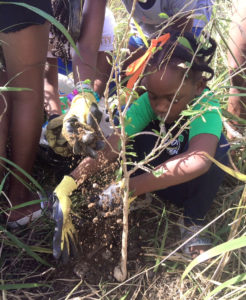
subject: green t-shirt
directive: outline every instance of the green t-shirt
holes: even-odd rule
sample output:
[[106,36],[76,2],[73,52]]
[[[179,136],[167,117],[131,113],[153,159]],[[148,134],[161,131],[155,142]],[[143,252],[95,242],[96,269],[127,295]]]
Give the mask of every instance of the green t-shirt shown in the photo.
[[[204,95],[201,99],[197,98],[192,101],[196,101],[199,99],[199,103],[196,104],[192,109],[193,111],[197,111],[198,116],[193,120],[191,121],[189,131],[189,140],[193,137],[199,134],[205,133],[212,134],[217,136],[219,140],[221,135],[222,129],[222,122],[219,109],[220,105],[218,100],[214,98],[212,93],[206,88],[203,92]],[[157,119],[156,115],[152,109],[147,92],[142,95],[135,101],[127,111],[126,120],[127,118],[125,130],[128,136],[130,136],[142,131],[151,121]]]

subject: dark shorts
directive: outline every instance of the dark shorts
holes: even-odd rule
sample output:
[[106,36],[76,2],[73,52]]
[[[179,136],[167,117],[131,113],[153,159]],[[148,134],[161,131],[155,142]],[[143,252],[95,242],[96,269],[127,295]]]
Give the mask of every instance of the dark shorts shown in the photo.
[[[214,164],[212,164],[209,170],[201,176],[197,177],[192,180],[157,191],[155,193],[160,199],[169,200],[177,206],[179,207],[183,207],[186,226],[187,225],[195,224],[202,225],[205,217],[214,199],[225,174],[225,172]],[[152,161],[149,165],[156,167],[162,164],[169,159],[188,150],[189,143],[186,129],[182,134],[184,138],[180,139],[180,144],[177,140],[170,144],[168,148],[162,152],[159,156]],[[135,162],[139,162],[145,159],[146,155],[150,153],[157,140],[156,136],[148,134],[143,134],[136,137],[132,143],[133,148],[130,151],[136,153],[136,157],[132,158]],[[228,165],[228,159],[227,152],[229,149],[229,145],[223,134],[222,134],[217,147],[214,158],[224,165]],[[160,130],[159,121],[155,121],[150,123],[143,131],[147,131]],[[139,169],[132,175],[134,176],[144,174],[143,170]],[[178,127],[172,132],[174,137],[177,132]],[[166,127],[167,131],[171,128]],[[175,153],[176,150],[179,153]]]
[[[15,32],[30,26],[33,25],[39,25],[45,23],[46,19],[42,17],[38,14],[27,8],[18,5],[12,4],[7,3],[11,1],[2,1],[6,3],[0,3],[0,31],[5,32],[3,33]],[[40,9],[49,14],[52,15],[52,11],[51,0],[16,0],[13,2],[24,3],[33,6]]]

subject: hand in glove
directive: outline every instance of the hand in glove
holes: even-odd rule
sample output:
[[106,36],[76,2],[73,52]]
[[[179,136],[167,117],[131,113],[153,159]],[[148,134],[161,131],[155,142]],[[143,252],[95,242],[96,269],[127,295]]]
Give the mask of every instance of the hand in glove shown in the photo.
[[62,134],[62,130],[63,122],[65,115],[61,115],[61,116],[55,118],[50,121],[49,122],[47,126],[46,133],[46,138],[50,147],[52,148],[55,153],[65,157],[71,156],[73,154],[72,149],[72,148],[68,143],[66,139]]
[[69,112],[65,115],[63,123],[62,134],[66,139],[72,148],[75,155],[79,155],[83,154],[88,155],[95,158],[97,154],[96,151],[103,148],[104,144],[99,138],[98,126],[101,120],[102,116],[102,112],[98,108],[96,100],[92,92],[84,92],[80,93],[74,97]]
[[[102,209],[102,215],[105,217],[116,215],[122,213],[123,205],[123,190],[124,180],[122,180],[117,183],[112,184],[99,195],[96,205],[101,209]],[[130,205],[130,203],[136,198],[134,197],[133,197],[128,199]]]
[[53,206],[53,217],[56,223],[55,228],[53,240],[53,256],[58,260],[62,255],[62,259],[65,264],[68,260],[70,254],[72,251],[75,256],[77,252],[77,233],[72,223],[72,220],[70,215],[71,209],[71,201],[70,196],[73,191],[77,189],[77,185],[73,178],[69,176],[64,176],[64,177],[60,184],[56,188],[53,194],[53,199],[55,202]]

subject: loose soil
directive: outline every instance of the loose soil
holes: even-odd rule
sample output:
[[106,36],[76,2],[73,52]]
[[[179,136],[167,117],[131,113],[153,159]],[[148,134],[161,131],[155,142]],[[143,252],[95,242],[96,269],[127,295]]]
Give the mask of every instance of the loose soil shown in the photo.
[[[153,196],[153,201],[149,207],[132,211],[129,216],[128,263],[128,282],[121,286],[113,277],[114,268],[119,264],[121,253],[122,215],[103,217],[96,205],[91,205],[98,195],[115,177],[115,171],[118,167],[117,163],[83,184],[82,192],[78,191],[72,195],[73,207],[73,221],[79,233],[79,255],[70,259],[68,264],[64,264],[60,261],[55,261],[52,255],[41,251],[35,252],[51,266],[46,266],[15,246],[12,240],[3,235],[5,241],[1,259],[2,263],[1,267],[3,280],[8,283],[38,283],[47,285],[29,289],[22,289],[8,292],[9,299],[65,299],[70,292],[78,285],[69,299],[104,299],[120,299],[125,296],[125,299],[180,299],[182,293],[192,288],[191,281],[186,280],[181,283],[180,278],[183,271],[189,261],[182,253],[176,253],[163,263],[154,271],[153,267],[157,261],[165,257],[180,244],[180,234],[176,223],[181,213],[176,207]],[[45,214],[43,217],[23,228],[10,232],[26,245],[48,249],[52,249],[52,242],[54,222]],[[44,164],[44,159],[51,158],[47,153],[39,156],[36,166],[35,172],[38,181],[50,194],[65,174],[69,174],[68,164],[72,169],[79,161],[78,156],[69,161],[65,160],[51,162]],[[192,299],[197,299],[195,292]]]

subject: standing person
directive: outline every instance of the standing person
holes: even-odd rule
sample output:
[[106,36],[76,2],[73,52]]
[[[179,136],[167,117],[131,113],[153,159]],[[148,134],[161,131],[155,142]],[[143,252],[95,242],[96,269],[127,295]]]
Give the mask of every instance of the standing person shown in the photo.
[[[4,1],[0,5],[0,39],[2,43],[3,53],[6,66],[6,71],[1,74],[1,84],[5,85],[11,81],[11,86],[28,88],[32,91],[10,92],[1,95],[7,100],[7,111],[5,114],[5,108],[4,101],[1,101],[0,106],[2,118],[0,132],[0,155],[6,158],[6,145],[9,136],[11,139],[11,160],[26,171],[27,173],[31,173],[38,145],[43,120],[44,90],[44,68],[47,55],[48,42],[48,38],[50,27],[49,23],[42,17],[26,8],[16,5],[9,4],[9,1]],[[86,0],[84,5],[80,36],[81,43],[80,52],[83,59],[81,63],[86,66],[80,74],[80,80],[91,79],[93,84],[94,81],[98,50],[100,44],[104,19],[106,4],[106,0]],[[31,205],[10,211],[8,226],[15,227],[26,224],[31,220],[39,216],[41,212],[39,205]],[[10,201],[13,206],[19,205],[38,197],[31,192],[18,180],[12,175],[10,180],[9,197]],[[29,4],[42,10],[52,15],[52,9],[50,0],[25,0],[27,1],[18,0],[15,2]],[[24,176],[15,171],[17,175],[23,178]],[[61,4],[65,1],[60,1]]]
[[[133,165],[144,161],[146,157],[151,159],[146,166],[150,169],[148,173],[139,168],[130,178],[129,187],[132,198],[150,192],[155,192],[163,199],[167,199],[184,208],[183,222],[184,226],[181,231],[181,237],[186,238],[190,237],[201,229],[205,220],[205,216],[211,205],[224,175],[223,171],[211,163],[204,153],[208,154],[221,162],[226,164],[228,160],[226,153],[229,147],[223,147],[227,143],[222,133],[222,122],[219,110],[219,103],[206,86],[207,81],[213,77],[214,73],[209,64],[213,56],[216,46],[215,42],[209,38],[210,46],[202,49],[192,33],[184,33],[184,37],[191,46],[192,50],[188,49],[178,42],[179,33],[171,32],[151,42],[156,43],[155,49],[149,48],[150,59],[142,83],[146,88],[146,92],[132,104],[127,113],[125,132],[132,142],[131,152],[136,153],[130,160]],[[55,204],[54,209],[54,217],[56,224],[53,242],[53,254],[58,259],[62,254],[66,258],[72,248],[70,244],[75,242],[76,231],[69,215],[71,204],[70,194],[88,179],[118,158],[120,144],[118,134],[114,134],[109,137],[105,150],[99,151],[97,159],[87,157],[66,177],[61,182],[54,191]],[[122,202],[120,189],[122,182],[112,184],[94,201],[102,209],[108,210]],[[183,248],[184,252],[194,257],[204,251],[211,245],[211,241],[207,238],[200,235],[193,239]],[[192,113],[190,118],[181,118],[182,111],[194,103],[192,110],[200,112],[195,117]],[[163,135],[154,135],[164,125],[170,137]],[[159,155],[149,155],[158,143],[159,149]],[[180,130],[187,120],[189,125],[184,130]],[[154,175],[153,171],[160,171],[159,177]],[[202,72],[206,72],[209,76],[205,77]],[[139,60],[135,63],[139,66]],[[189,69],[186,64],[188,61]]]
[[[103,27],[107,1],[105,0],[93,0],[95,1],[85,0],[82,8],[80,0],[68,1],[53,0],[54,15],[63,25],[69,29],[69,26],[72,22],[74,34],[71,34],[77,44],[80,56],[74,53],[72,60],[75,85],[78,83],[89,79],[91,82],[91,88],[93,89],[99,52],[98,51],[102,38]],[[70,56],[70,46],[64,48],[64,43],[67,43],[66,38],[61,34],[57,28],[53,26],[52,28],[52,32],[55,36],[52,53],[56,56],[62,58],[65,62],[69,60]],[[78,15],[75,23],[72,19]],[[69,3],[74,4],[73,8]]]
[[210,20],[212,15],[212,11],[214,3],[214,0],[198,0],[194,14],[197,15],[197,18],[194,17],[193,25],[192,27],[192,31],[195,35],[196,36],[200,36],[204,28],[208,23]]
[[[147,38],[150,38],[157,33],[168,27],[181,32],[181,33],[185,31],[192,32],[198,37],[206,24],[204,20],[190,18],[191,15],[202,15],[209,21],[211,16],[212,8],[212,0],[196,0],[192,1],[180,0],[171,1],[167,0],[152,0],[142,1],[140,0],[136,2],[135,10],[133,16],[133,17],[139,25]],[[133,34],[130,38],[128,46],[131,52],[136,51],[139,47],[144,48],[144,43],[137,30],[133,22],[131,22],[131,30]],[[132,8],[133,2],[132,0],[122,0],[128,12],[130,13]],[[127,62],[133,61],[144,53],[145,49],[142,49]],[[169,18],[163,18],[163,13]]]
[[[232,3],[233,7],[232,20],[229,32],[229,40],[228,61],[231,77],[231,83],[230,94],[233,94],[229,97],[228,106],[228,111],[234,115],[241,118],[246,119],[246,96],[240,96],[240,93],[245,93],[245,91],[239,88],[246,88],[245,72],[246,62],[246,2],[243,0],[233,0]],[[243,127],[233,121],[232,123],[234,128],[240,133],[243,134]],[[227,134],[230,139],[236,138],[238,134],[235,132],[230,130]]]
[[[96,67],[98,48],[100,43],[101,31],[100,26],[104,17],[106,1],[102,1],[97,6],[95,2],[86,0],[84,4],[80,33],[78,40],[78,47],[81,58],[76,52],[73,57],[73,67],[76,90],[81,94],[83,90],[90,91],[95,96],[94,84],[96,73]],[[179,0],[174,1],[164,0],[152,0],[142,1],[140,0],[136,2],[135,12],[133,16],[142,28],[143,32],[149,36],[153,35],[158,29],[161,30],[163,26],[163,19],[159,14],[166,13],[170,18],[172,27],[181,31],[191,31],[193,24],[193,19],[188,18],[192,12],[210,5],[210,0],[202,1],[197,0],[193,1]],[[136,36],[132,36],[129,42],[129,49],[132,51],[138,50],[129,57],[124,63],[123,70],[134,60],[143,54],[146,50],[143,46],[143,42]],[[63,123],[63,132],[66,131],[66,140],[71,140],[71,134],[74,135],[73,124],[71,125],[66,119],[66,124]],[[54,149],[60,149],[60,145],[55,142],[60,139],[52,134],[50,146]],[[121,0],[130,13],[133,4],[133,0]],[[92,138],[93,130],[90,130],[89,138],[90,142],[90,149],[94,150],[92,144],[95,144],[96,137]],[[92,101],[95,105],[97,97],[94,97],[94,101],[83,98],[87,103],[89,112],[91,109]],[[77,115],[74,108],[73,114],[76,120],[83,119],[88,119],[87,113],[83,114],[83,118]],[[61,126],[62,119],[59,123],[57,120],[50,127],[60,134],[56,126]],[[90,79],[90,84],[83,82],[87,79]],[[63,39],[61,39],[60,44],[63,44]],[[101,123],[99,118],[96,123]],[[83,127],[86,125],[82,120]],[[75,119],[71,115],[71,120]],[[73,143],[70,147],[74,148]],[[93,150],[89,153],[95,153]],[[91,19],[94,22],[91,24]],[[58,52],[60,47],[58,46]]]
[[[205,13],[209,18],[211,11],[211,0],[196,0],[192,1],[180,0],[173,1],[167,0],[146,0],[148,1],[137,0],[133,17],[134,17],[141,27],[144,33],[149,38],[161,28],[165,21],[160,15],[162,13],[166,13],[171,20],[171,27],[176,30],[183,31],[191,31],[194,24],[192,18],[186,18],[194,12],[199,11],[199,13]],[[85,0],[83,8],[83,14],[78,41],[78,49],[82,59],[75,52],[73,56],[73,67],[75,82],[75,84],[90,78],[92,86],[94,85],[95,75],[96,74],[97,54],[101,39],[102,31],[102,26],[104,18],[106,4],[107,0],[97,1],[93,1]],[[134,35],[130,38],[129,45],[129,49],[133,51],[144,44],[137,35],[135,40]],[[121,0],[130,14],[133,4],[133,0]],[[60,0],[54,0],[55,3]],[[209,13],[205,12],[207,9]]]
[[[71,146],[74,150],[74,154],[83,153],[95,155],[98,148],[103,143],[97,143],[98,138],[95,133],[97,125],[101,121],[102,115],[97,104],[100,100],[100,96],[94,89],[103,86],[98,84],[94,81],[98,75],[97,70],[97,65],[99,62],[99,49],[101,41],[106,5],[107,0],[85,0],[82,7],[80,0],[68,1],[53,0],[53,8],[55,17],[65,26],[69,29],[69,24],[72,24],[71,28],[73,29],[71,35],[76,43],[80,54],[75,53],[73,60],[73,72],[75,87],[73,94],[78,99],[76,107],[73,110],[69,109],[70,114],[65,117],[63,116],[53,119],[46,129],[51,128],[50,134],[47,133],[47,140],[56,153],[65,156],[66,152],[61,151],[61,145],[67,144],[67,141],[71,142]],[[63,46],[67,41],[66,37],[59,32],[55,27],[52,27],[52,32],[55,37],[52,53],[56,56],[68,62],[70,55],[70,43],[67,48]],[[82,124],[83,138],[74,140],[74,135],[78,132],[75,123]],[[61,126],[63,131],[61,139],[57,136],[61,134]],[[103,64],[107,63],[105,56]]]
[[[48,37],[50,25],[45,19],[34,12],[18,5],[8,4],[10,1],[2,1],[0,5],[0,38],[5,64],[5,71],[1,71],[0,77],[1,82],[1,86],[21,88],[27,88],[30,90],[14,92],[6,92],[1,94],[0,109],[1,120],[0,129],[0,156],[6,157],[6,146],[9,139],[11,154],[10,160],[16,164],[29,174],[31,173],[38,145],[43,117],[44,66],[46,59],[48,43]],[[10,180],[8,196],[12,206],[16,206],[32,200],[37,199],[37,195],[28,190],[23,183],[14,176],[10,175]],[[33,218],[40,216],[40,205],[31,205],[17,209],[11,211],[8,220],[8,226],[13,227],[25,224]],[[51,15],[52,11],[50,0],[17,0],[16,3],[26,3],[44,11]],[[22,179],[27,180],[25,176],[15,169],[11,170]],[[1,166],[1,177],[5,169]],[[6,107],[4,100],[6,100]]]
[[[108,7],[106,8],[102,34],[101,41],[98,51],[97,56],[96,72],[95,77],[93,89],[99,96],[101,98],[103,95],[109,75],[111,70],[111,64],[107,61],[111,59],[110,55],[106,52],[112,52],[114,48],[114,34],[115,20],[113,14]],[[64,77],[61,75],[68,76],[72,71],[72,60],[69,60],[67,64],[63,64],[61,58],[57,58],[53,56],[51,52],[52,48],[52,45],[50,45],[50,49],[48,53],[47,63],[47,67],[45,75],[45,107],[48,117],[61,114],[61,104],[59,98],[59,85],[58,87],[59,78],[63,79]],[[72,56],[76,55],[73,49],[70,52]],[[78,48],[80,47],[79,45],[80,41],[78,41]],[[69,93],[73,91],[70,89]],[[70,82],[72,80],[70,77]]]

